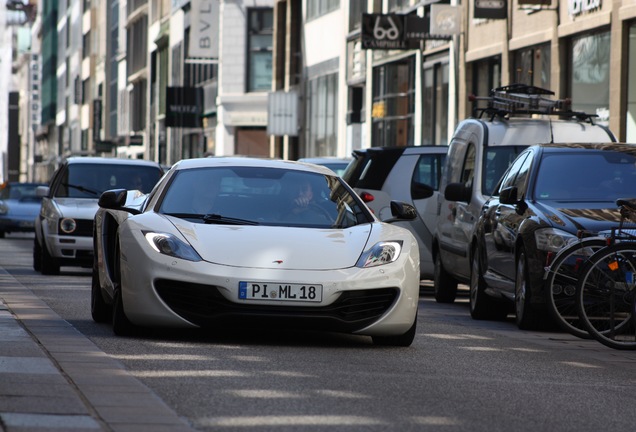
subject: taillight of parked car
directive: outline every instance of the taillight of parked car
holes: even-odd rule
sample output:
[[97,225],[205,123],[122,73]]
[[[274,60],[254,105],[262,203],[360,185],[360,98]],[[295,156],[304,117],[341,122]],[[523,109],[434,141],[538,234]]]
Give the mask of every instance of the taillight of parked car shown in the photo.
[[367,192],[362,192],[360,195],[361,199],[366,203],[370,202],[374,200],[374,196],[371,194]]

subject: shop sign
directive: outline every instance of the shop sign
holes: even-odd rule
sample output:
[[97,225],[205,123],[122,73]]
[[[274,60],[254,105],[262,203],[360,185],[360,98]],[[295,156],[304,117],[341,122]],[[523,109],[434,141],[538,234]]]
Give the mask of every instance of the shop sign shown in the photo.
[[474,18],[489,19],[507,19],[507,0],[475,0],[474,5]]
[[362,24],[361,37],[363,49],[386,50],[398,50],[419,49],[419,41],[429,37],[428,21],[424,18],[414,15],[384,14],[370,14],[362,13]]
[[459,8],[460,7],[448,5],[435,4],[431,5],[430,33],[434,35],[447,35],[445,36],[459,35],[460,33],[461,12]]
[[190,20],[189,53],[189,57],[202,58],[218,58],[219,10],[219,0],[191,0]]
[[201,127],[201,121],[203,93],[201,87],[167,87],[166,104],[166,116],[165,123],[166,127]]
[[574,17],[581,14],[585,12],[589,12],[595,10],[600,9],[602,5],[602,0],[568,0],[568,11],[570,16]]

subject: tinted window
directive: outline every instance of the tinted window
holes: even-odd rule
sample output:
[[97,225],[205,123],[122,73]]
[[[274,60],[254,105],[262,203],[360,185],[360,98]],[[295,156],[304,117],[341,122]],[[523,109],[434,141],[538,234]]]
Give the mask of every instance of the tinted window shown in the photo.
[[[529,153],[525,153],[520,156],[515,160],[507,173],[506,173],[501,181],[501,185],[499,188],[500,191],[507,188],[518,185],[517,178],[520,171],[524,165]],[[527,168],[526,166],[525,174],[523,178],[525,179],[525,175],[527,175]]]
[[535,199],[566,201],[608,201],[613,202],[619,198],[628,198],[636,196],[636,158],[630,154],[615,152],[595,150],[577,153],[554,153],[546,154],[541,161],[535,184],[534,195]]
[[94,164],[68,164],[67,168],[57,179],[56,188],[53,196],[58,197],[83,198],[97,198],[106,190],[119,188],[140,190],[145,193],[149,193],[162,174],[162,170],[155,167],[149,166]]
[[[289,170],[257,167],[211,167],[177,171],[159,206],[159,212],[197,221],[202,221],[201,216],[210,215],[227,218],[233,218],[264,225],[274,225],[331,228],[343,228],[370,221],[369,216],[356,195],[349,192],[337,176],[326,176],[314,173]],[[298,197],[306,198],[308,194],[310,204],[302,203],[306,209],[299,209]]]
[[359,151],[354,152],[354,158],[343,175],[344,179],[351,187],[377,190],[381,190],[386,179],[403,152],[403,148],[399,149],[392,149]]

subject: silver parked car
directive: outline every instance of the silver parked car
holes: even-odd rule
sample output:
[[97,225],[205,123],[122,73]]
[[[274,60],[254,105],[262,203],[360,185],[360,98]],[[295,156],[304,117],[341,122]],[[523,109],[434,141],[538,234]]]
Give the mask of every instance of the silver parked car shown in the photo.
[[432,279],[434,271],[433,261],[431,251],[433,235],[437,216],[437,204],[442,165],[444,165],[448,146],[426,146],[375,147],[353,151],[354,160],[350,163],[342,177],[358,194],[380,220],[392,219],[390,201],[405,202],[414,206],[417,211],[417,217],[413,220],[395,223],[410,230],[417,240],[420,251],[420,279]]
[[58,274],[61,265],[91,267],[93,260],[93,220],[98,207],[97,203],[101,193],[109,189],[120,188],[148,193],[165,172],[158,163],[141,160],[89,157],[73,157],[65,160],[52,176],[48,186],[39,186],[35,192],[42,198],[41,210],[35,220],[35,235],[33,253],[33,268],[43,274]]

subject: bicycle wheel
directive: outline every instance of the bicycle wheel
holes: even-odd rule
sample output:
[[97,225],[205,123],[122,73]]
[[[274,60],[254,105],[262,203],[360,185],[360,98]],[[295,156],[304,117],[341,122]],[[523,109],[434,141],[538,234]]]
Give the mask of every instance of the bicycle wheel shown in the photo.
[[636,330],[634,325],[635,301],[635,294],[634,275],[636,271],[636,244],[630,242],[617,244],[603,248],[590,257],[584,269],[577,285],[576,298],[579,318],[591,336],[606,346],[616,349],[636,350]]
[[587,339],[591,337],[588,331],[580,321],[575,299],[576,287],[580,272],[589,257],[601,248],[607,245],[607,239],[599,237],[589,237],[576,242],[559,251],[546,271],[545,275],[549,309],[552,316],[562,329],[577,337]]

